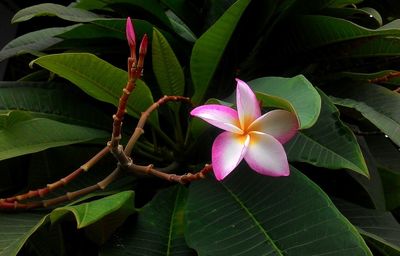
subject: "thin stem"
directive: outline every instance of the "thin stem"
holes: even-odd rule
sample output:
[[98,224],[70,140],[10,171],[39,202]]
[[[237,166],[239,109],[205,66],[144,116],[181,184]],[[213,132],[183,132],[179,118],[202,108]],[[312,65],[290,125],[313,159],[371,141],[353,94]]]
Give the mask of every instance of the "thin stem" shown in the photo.
[[46,207],[59,204],[68,201],[75,199],[75,198],[83,196],[100,189],[104,189],[111,183],[118,178],[121,173],[120,167],[116,167],[114,171],[101,181],[95,184],[76,191],[68,192],[61,196],[50,199],[38,201],[22,203],[18,201],[8,202],[4,199],[0,199],[0,209],[9,210],[23,210],[35,208]]
[[[134,132],[130,138],[126,146],[124,151],[127,156],[131,155],[132,150],[135,144],[139,138],[144,132],[144,126],[150,114],[162,105],[170,101],[183,101],[190,102],[190,99],[186,97],[178,96],[164,96],[156,102],[151,105],[147,110],[142,113]],[[171,141],[171,143],[174,147],[175,150],[178,150],[176,144]],[[171,139],[167,136],[168,140],[170,140]],[[165,134],[162,132],[161,130],[162,134]]]
[[82,173],[89,170],[92,167],[100,160],[109,153],[109,147],[105,147],[101,150],[84,164],[68,175],[53,183],[47,185],[46,187],[35,190],[32,190],[26,193],[4,199],[0,199],[8,202],[21,201],[32,198],[37,197],[43,197],[48,194],[48,193],[57,189],[64,186],[69,183],[77,177]]
[[127,170],[134,173],[145,174],[154,176],[171,182],[177,182],[182,184],[186,184],[197,180],[204,179],[206,176],[206,174],[212,171],[212,165],[206,164],[203,169],[196,173],[192,174],[193,173],[188,173],[183,175],[171,174],[160,171],[160,169],[156,169],[153,165],[143,166],[141,165],[131,164],[128,168]]

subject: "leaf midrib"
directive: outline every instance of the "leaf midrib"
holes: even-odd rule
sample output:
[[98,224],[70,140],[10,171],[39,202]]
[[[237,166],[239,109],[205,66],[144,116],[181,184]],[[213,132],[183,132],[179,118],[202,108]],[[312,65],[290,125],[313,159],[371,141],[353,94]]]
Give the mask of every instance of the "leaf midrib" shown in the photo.
[[277,252],[280,256],[284,256],[285,255],[281,252],[283,251],[279,249],[272,239],[268,234],[266,230],[263,228],[261,224],[256,218],[248,209],[245,205],[236,194],[232,193],[234,192],[228,188],[225,184],[221,183],[222,186],[237,203],[239,204],[240,208],[242,208],[248,216],[255,224],[264,236],[266,239],[272,246],[276,253]]
[[167,250],[166,255],[169,256],[171,252],[172,236],[172,232],[173,224],[175,219],[175,215],[178,203],[180,189],[178,187],[178,192],[177,190],[176,195],[174,205],[172,210],[172,214],[171,214],[169,230],[167,246]]

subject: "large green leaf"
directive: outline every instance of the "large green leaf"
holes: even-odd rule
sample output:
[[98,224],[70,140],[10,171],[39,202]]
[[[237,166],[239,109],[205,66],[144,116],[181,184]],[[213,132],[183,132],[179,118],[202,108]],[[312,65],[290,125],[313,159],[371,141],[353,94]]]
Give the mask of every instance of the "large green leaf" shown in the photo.
[[0,112],[8,112],[11,110],[16,110],[25,111],[36,117],[41,117],[63,122],[107,130],[111,130],[111,117],[90,102],[89,97],[84,97],[74,88],[69,88],[61,84],[53,82],[30,82],[18,81],[16,82],[0,82]]
[[155,28],[153,29],[152,52],[152,56],[153,68],[156,78],[161,90],[162,94],[167,95],[173,95],[182,96],[184,92],[185,82],[183,71],[181,66],[177,58],[165,37]]
[[0,213],[0,256],[15,256],[33,233],[47,220],[44,218],[44,214],[32,213],[14,213],[10,214],[4,213]]
[[185,219],[186,223],[185,237],[190,247],[194,248],[200,255],[326,255],[372,255],[365,243],[357,231],[339,212],[328,197],[319,187],[292,166],[290,176],[278,178],[261,176],[248,168],[241,166],[223,182],[218,182],[212,178],[205,179],[191,184],[187,203]]
[[13,23],[25,21],[37,16],[56,16],[62,19],[70,21],[79,22],[88,22],[102,17],[98,15],[89,11],[71,7],[66,7],[61,5],[50,3],[44,3],[25,8],[17,12],[14,16],[12,20]]
[[0,160],[9,158],[21,155],[40,151],[49,148],[89,141],[95,139],[108,137],[109,133],[104,131],[86,127],[62,123],[57,121],[43,118],[34,118],[29,114],[19,111],[12,111],[10,112],[0,114]]
[[[99,100],[113,104],[117,107],[119,98],[122,94],[122,88],[126,85],[127,79],[127,74],[126,72],[91,54],[85,53],[67,53],[63,54],[46,55],[37,59],[32,62],[41,66],[69,80],[91,96]],[[141,113],[145,111],[153,102],[151,91],[143,81],[137,79],[136,87],[130,96],[127,107],[128,113],[138,118]],[[153,112],[149,119],[151,123],[156,124],[158,121],[156,112]]]
[[[81,24],[80,26],[59,35],[59,37],[66,39],[88,39],[109,38],[115,38],[123,40],[126,40],[125,29],[126,23],[126,19],[109,18],[105,19],[96,19],[89,23]],[[133,19],[132,22],[134,23],[136,36],[139,38],[146,32],[151,38],[152,28],[153,28],[152,24],[146,21],[137,19]]]
[[184,210],[187,194],[187,189],[181,186],[176,186],[167,190],[160,191],[156,197],[147,205],[141,209],[136,223],[132,223],[123,227],[123,233],[117,235],[118,239],[110,242],[108,246],[101,252],[101,255],[182,255],[194,255],[193,251],[187,247],[184,238]]
[[322,102],[321,111],[317,123],[309,129],[300,132],[290,141],[285,146],[288,156],[291,161],[297,161],[310,163],[322,167],[334,169],[339,169],[344,168],[352,170],[368,177],[368,170],[359,145],[353,133],[339,118],[339,111],[324,93],[320,91]]
[[[296,19],[292,20],[286,25],[291,27],[287,28],[286,29],[285,33],[281,33],[281,36],[276,37],[276,46],[283,46],[281,47],[273,48],[275,56],[285,55],[296,52],[302,52],[319,47],[332,44],[356,39],[369,38],[375,36],[400,36],[400,29],[398,28],[399,20],[393,21],[377,29],[371,29],[365,28],[347,20],[333,17],[316,15],[305,15],[296,17]],[[286,44],[280,44],[283,40]],[[346,47],[344,50],[349,51]],[[368,40],[363,41],[368,43]]]
[[74,217],[77,223],[77,229],[84,228],[91,239],[99,243],[104,243],[114,231],[118,227],[123,223],[128,216],[135,212],[134,201],[134,191],[125,191],[89,202],[77,205],[60,207],[52,211],[49,216],[52,223],[59,221],[68,214],[73,214]]
[[74,25],[66,27],[60,27],[48,28],[24,34],[11,41],[2,48],[0,52],[0,61],[13,56],[19,54],[23,53],[27,51],[39,51],[43,50],[60,42],[63,41],[61,38],[57,38],[56,36],[63,33],[71,30],[75,28],[79,27],[79,25]]
[[193,48],[190,64],[191,73],[195,91],[192,100],[196,104],[200,103],[203,99],[214,73],[223,54],[225,48],[228,43],[233,32],[240,18],[250,1],[251,0],[238,0],[197,40]]
[[329,90],[333,95],[332,99],[334,103],[342,106],[356,109],[358,111],[366,118],[388,136],[395,143],[400,147],[400,95],[384,87],[373,84],[363,84],[361,85],[352,83],[345,87],[332,88]]
[[378,249],[387,251],[389,246],[391,251],[397,252],[391,255],[400,255],[400,225],[389,211],[387,212],[364,208],[360,206],[340,200],[335,200],[334,202],[343,215],[347,217],[351,223],[357,227],[362,235],[366,238],[373,240],[375,245]]
[[257,96],[261,99],[263,106],[284,108],[288,110],[292,110],[297,116],[300,125],[300,129],[305,129],[314,125],[318,118],[321,107],[321,100],[317,91],[307,79],[302,74],[291,78],[275,77],[264,77],[253,80],[248,83],[257,94]]

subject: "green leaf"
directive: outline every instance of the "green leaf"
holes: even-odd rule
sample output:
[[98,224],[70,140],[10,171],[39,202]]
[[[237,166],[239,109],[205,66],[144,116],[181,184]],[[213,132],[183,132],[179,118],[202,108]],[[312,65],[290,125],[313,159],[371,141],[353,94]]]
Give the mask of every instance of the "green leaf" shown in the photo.
[[176,186],[169,189],[160,191],[153,200],[139,211],[137,222],[124,227],[123,233],[117,235],[118,239],[109,243],[100,254],[102,255],[158,255],[194,255],[193,251],[187,247],[184,238],[184,207],[187,195],[187,189],[181,186]]
[[142,9],[147,12],[149,13],[169,27],[171,25],[164,11],[163,7],[160,3],[159,0],[102,0],[104,1],[101,1],[106,3],[106,7],[114,8],[114,6],[116,6],[118,11],[118,7],[125,5],[125,7],[138,9]]
[[295,0],[293,6],[292,4],[291,8],[296,14],[301,13],[308,13],[318,11],[325,8],[332,8],[343,7],[349,5],[355,5],[363,1],[361,0]]
[[171,22],[172,27],[176,33],[186,40],[194,43],[197,39],[197,37],[195,35],[190,29],[175,13],[170,10],[167,10],[166,13],[167,17],[168,17],[170,22]]
[[365,136],[368,146],[379,167],[386,170],[400,175],[400,151],[389,139],[382,135],[369,135]]
[[182,96],[184,93],[185,82],[182,68],[177,58],[172,49],[163,35],[155,28],[153,29],[152,52],[152,56],[153,68],[156,78],[161,90],[162,94],[167,95],[171,95]]
[[33,213],[16,213],[10,214],[4,213],[0,213],[0,256],[16,256],[19,251],[29,238],[46,220],[43,214]]
[[[106,217],[119,212],[118,217],[122,217],[118,222],[120,225],[126,218],[126,217],[135,212],[134,203],[134,191],[125,191],[119,193],[86,203],[81,204],[72,206],[66,206],[57,208],[50,213],[50,219],[53,224],[68,214],[73,214],[74,217],[77,223],[77,228],[79,229],[87,227],[94,224],[99,221]],[[123,211],[123,216],[119,214]]]
[[372,255],[365,243],[357,231],[339,212],[328,197],[319,187],[292,166],[290,176],[277,178],[259,175],[247,167],[241,166],[222,183],[210,178],[191,184],[186,208],[186,228],[185,235],[187,243],[201,255],[311,255]]
[[[67,53],[63,54],[56,54],[43,56],[31,62],[31,64],[37,64],[49,70],[70,81],[76,85],[89,95],[99,100],[118,106],[118,102],[127,81],[127,74],[126,72],[91,54],[85,53]],[[127,107],[128,114],[138,117],[153,103],[152,93],[142,80],[137,80],[136,87],[130,96]],[[149,119],[152,124],[158,125],[157,112],[153,112]]]
[[88,141],[99,138],[107,138],[109,133],[101,130],[80,126],[67,124],[56,121],[43,118],[34,118],[28,114],[20,111],[13,111],[0,114],[0,160],[9,158],[21,155],[40,151],[48,148],[61,146]]
[[68,88],[62,84],[51,82],[29,82],[20,81],[16,82],[0,82],[0,112],[8,112],[11,110],[25,111],[35,117],[45,118],[72,124],[107,130],[111,130],[110,116],[91,103],[88,97],[82,97],[83,95],[77,92],[75,88]]
[[[134,205],[134,191],[124,191],[103,198],[86,203],[61,207],[54,210],[50,213],[50,219],[53,224],[59,221],[68,214],[72,214],[76,221],[78,229],[85,228],[85,232],[89,239],[100,245],[107,241],[117,228],[123,224],[127,217],[134,213],[136,211]],[[96,195],[99,196],[98,192]]]
[[352,83],[345,87],[330,89],[330,92],[336,97],[331,97],[334,103],[342,106],[356,109],[358,111],[366,118],[388,136],[395,143],[400,147],[400,96],[399,94],[379,85],[371,84],[363,84],[361,85]]
[[307,79],[303,75],[299,75],[292,78],[274,77],[265,77],[256,79],[249,82],[248,83],[262,101],[263,106],[284,108],[285,109],[294,111],[298,119],[300,125],[300,129],[304,129],[309,128],[314,125],[318,118],[321,107],[321,100],[317,91]]
[[375,241],[375,245],[379,248],[383,248],[388,247],[395,252],[400,253],[400,225],[390,212],[387,212],[364,208],[360,206],[340,200],[335,200],[334,202],[343,215],[347,217],[351,223],[357,227],[361,235],[365,237]]
[[310,163],[320,167],[335,169],[339,169],[344,168],[349,169],[368,177],[369,173],[359,145],[353,133],[339,118],[339,111],[324,93],[320,91],[322,102],[321,111],[317,123],[309,129],[300,132],[290,141],[285,146],[286,150],[290,161],[297,161]]
[[250,1],[251,0],[238,0],[197,40],[193,48],[190,63],[191,73],[195,91],[192,100],[195,104],[199,104],[203,99],[214,73],[223,54],[224,50],[228,43],[240,18]]
[[[281,36],[276,37],[274,45],[279,46],[274,53],[278,56],[280,54],[285,56],[296,52],[301,52],[336,43],[343,42],[348,42],[350,40],[365,38],[369,38],[375,36],[400,36],[400,29],[398,28],[399,20],[395,20],[377,29],[368,29],[346,20],[338,18],[318,15],[304,15],[302,16],[297,16],[296,19],[290,21],[290,25]],[[288,42],[282,45],[281,41]],[[369,41],[365,40],[361,43]],[[353,48],[349,48],[351,52]]]
[[24,53],[27,51],[40,51],[52,46],[64,40],[55,36],[71,30],[75,28],[79,27],[79,25],[73,25],[66,27],[60,27],[48,28],[28,33],[18,37],[11,41],[2,48],[0,52],[0,61],[16,55]]
[[17,12],[12,19],[12,23],[26,21],[34,17],[41,16],[56,16],[62,19],[70,21],[79,22],[88,22],[100,18],[101,16],[86,10],[70,7],[66,7],[61,5],[50,3],[44,3],[25,8]]
[[[110,38],[115,38],[120,39],[125,41],[126,37],[125,33],[126,19],[109,18],[107,19],[96,19],[89,23],[81,24],[80,26],[59,35],[59,37],[66,39],[87,39]],[[153,25],[148,22],[143,20],[133,19],[132,22],[134,23],[136,36],[139,38],[145,33],[151,36]],[[127,47],[128,50],[128,44]]]

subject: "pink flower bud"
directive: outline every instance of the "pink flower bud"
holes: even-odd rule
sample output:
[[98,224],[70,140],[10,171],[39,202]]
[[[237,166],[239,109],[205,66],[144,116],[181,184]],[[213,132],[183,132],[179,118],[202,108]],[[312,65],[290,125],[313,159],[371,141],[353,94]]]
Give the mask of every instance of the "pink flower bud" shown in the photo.
[[147,34],[144,34],[144,35],[141,42],[139,50],[139,55],[143,56],[146,55],[147,51],[148,43],[148,38]]
[[133,50],[134,50],[136,46],[136,40],[134,28],[132,23],[130,17],[127,18],[126,27],[126,37],[129,45],[132,51]]

